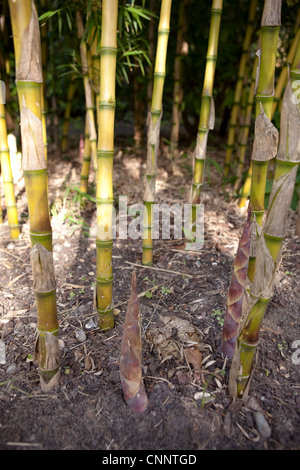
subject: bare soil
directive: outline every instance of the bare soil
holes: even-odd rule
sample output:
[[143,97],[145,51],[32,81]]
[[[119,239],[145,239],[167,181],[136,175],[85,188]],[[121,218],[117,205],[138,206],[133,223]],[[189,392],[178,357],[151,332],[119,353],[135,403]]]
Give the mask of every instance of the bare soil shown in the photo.
[[[263,324],[250,391],[250,401],[243,402],[229,397],[227,386],[230,363],[220,352],[221,332],[233,262],[245,217],[238,209],[236,200],[229,198],[216,169],[212,164],[203,190],[205,209],[205,243],[199,252],[185,252],[183,239],[155,240],[154,269],[141,267],[141,240],[115,240],[113,255],[114,271],[115,329],[105,333],[99,330],[93,306],[93,287],[96,263],[95,231],[96,211],[94,203],[86,201],[84,206],[75,200],[76,191],[69,189],[79,182],[80,174],[80,156],[76,148],[64,156],[49,148],[49,194],[52,220],[61,352],[61,376],[59,386],[47,393],[41,392],[37,367],[32,360],[36,330],[37,315],[32,285],[28,215],[22,177],[16,186],[22,229],[20,240],[11,242],[6,222],[1,229],[0,256],[0,340],[6,344],[5,363],[0,364],[0,450],[33,450],[174,451],[279,449],[300,450],[300,365],[295,362],[295,341],[300,339],[299,312],[300,239],[295,236],[296,215],[290,211],[282,260],[275,278],[274,294]],[[133,269],[137,274],[143,334],[143,373],[150,406],[144,414],[133,413],[124,402],[119,376],[120,343]],[[127,195],[129,205],[142,202],[145,152],[135,150],[123,142],[117,145],[114,169],[114,188],[116,196]],[[175,174],[168,171],[166,155],[162,154],[159,163],[157,183],[157,203],[188,202],[191,179],[191,151],[180,156]],[[209,150],[210,156],[222,165],[224,150]],[[258,423],[258,409],[265,419]]]

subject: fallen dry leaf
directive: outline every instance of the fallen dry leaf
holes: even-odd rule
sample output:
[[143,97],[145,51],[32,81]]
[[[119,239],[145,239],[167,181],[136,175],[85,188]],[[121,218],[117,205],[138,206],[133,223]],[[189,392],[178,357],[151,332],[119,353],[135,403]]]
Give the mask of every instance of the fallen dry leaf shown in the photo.
[[195,370],[201,370],[202,354],[197,348],[193,347],[190,348],[188,348],[184,349],[184,354],[187,361],[189,363],[193,366]]

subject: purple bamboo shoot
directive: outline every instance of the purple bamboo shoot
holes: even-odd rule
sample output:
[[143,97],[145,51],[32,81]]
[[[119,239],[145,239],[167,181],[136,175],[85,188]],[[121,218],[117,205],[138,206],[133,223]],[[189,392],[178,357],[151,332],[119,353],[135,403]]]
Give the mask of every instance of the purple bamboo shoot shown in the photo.
[[129,407],[134,411],[139,412],[145,411],[148,405],[148,399],[143,382],[142,371],[142,344],[141,335],[140,312],[139,303],[137,293],[137,288],[136,273],[133,272],[131,284],[131,292],[124,324],[123,336],[121,344],[120,375],[124,398]]
[[224,354],[231,359],[233,357],[241,318],[247,275],[250,251],[251,227],[250,215],[251,211],[250,206],[248,210],[248,215],[238,247],[233,267],[233,272],[228,294],[227,306],[222,335],[222,342],[221,349]]

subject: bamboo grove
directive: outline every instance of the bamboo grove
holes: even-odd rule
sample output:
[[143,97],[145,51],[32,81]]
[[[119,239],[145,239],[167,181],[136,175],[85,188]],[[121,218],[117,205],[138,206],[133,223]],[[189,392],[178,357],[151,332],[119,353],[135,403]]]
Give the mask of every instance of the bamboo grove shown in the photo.
[[[91,2],[67,2],[54,12],[46,0],[8,0],[10,26],[12,33],[15,70],[14,74],[20,124],[22,167],[28,205],[33,286],[38,318],[35,350],[42,390],[49,390],[58,383],[60,368],[58,344],[59,330],[59,316],[57,311],[56,286],[52,247],[52,232],[48,193],[48,172],[49,112],[56,108],[55,99],[49,108],[47,69],[49,58],[48,33],[58,19],[59,31],[64,27],[72,39],[71,53],[60,77],[65,82],[65,101],[61,117],[61,138],[57,150],[66,156],[70,145],[70,124],[76,112],[76,96],[81,92],[80,110],[84,110],[81,138],[82,159],[78,187],[80,195],[88,195],[94,183],[97,218],[96,235],[96,270],[93,308],[103,334],[115,327],[113,258],[115,197],[114,188],[115,129],[120,82],[132,87],[132,96],[136,97],[142,92],[144,98],[134,105],[135,146],[139,151],[144,150],[142,241],[141,266],[152,267],[155,263],[153,233],[157,170],[165,158],[172,174],[181,153],[180,129],[187,123],[189,144],[193,147],[190,189],[190,236],[184,235],[188,251],[190,241],[194,241],[199,207],[205,187],[206,165],[216,131],[216,122],[220,127],[220,98],[223,80],[221,66],[227,59],[223,34],[227,27],[229,2],[213,0],[201,10],[206,24],[201,73],[186,74],[191,52],[187,46],[189,31],[197,10],[193,1],[166,0],[146,2],[107,0]],[[245,220],[233,266],[222,336],[222,354],[230,358],[229,394],[242,398],[248,391],[261,327],[272,296],[274,281],[287,228],[287,219],[296,185],[299,162],[300,109],[297,97],[300,69],[300,9],[288,29],[282,23],[282,8],[286,8],[281,0],[244,1],[244,36],[240,41],[240,60],[234,62],[234,78],[223,92],[230,114],[227,120],[220,184],[227,187],[229,195],[240,208],[249,207],[240,213]],[[136,411],[145,411],[148,401],[141,373],[142,338],[136,276],[134,273],[121,346],[120,375],[125,398],[129,406]],[[0,161],[5,210],[0,209],[0,222],[4,222],[6,215],[11,240],[18,240],[21,233],[9,150],[5,85],[0,90]],[[161,124],[169,123],[169,150],[165,156],[160,152]],[[5,65],[5,49],[1,48],[1,85],[9,75],[9,67]],[[190,98],[187,89],[194,79],[197,85],[197,98]],[[282,27],[292,32],[283,48]],[[266,184],[271,177],[272,188],[266,205]],[[278,61],[280,45],[286,52],[285,60]],[[193,112],[195,119],[192,136],[190,123]],[[291,2],[291,9],[295,12],[295,5]],[[63,25],[62,14],[67,18]]]

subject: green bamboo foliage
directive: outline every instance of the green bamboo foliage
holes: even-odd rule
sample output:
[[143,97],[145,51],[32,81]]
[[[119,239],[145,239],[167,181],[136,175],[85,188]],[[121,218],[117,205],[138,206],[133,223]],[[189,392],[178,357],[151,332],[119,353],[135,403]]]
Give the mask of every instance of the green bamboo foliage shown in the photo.
[[38,320],[37,325],[38,333],[35,352],[35,357],[38,363],[42,389],[46,391],[58,383],[59,374],[58,323],[56,301],[56,291],[52,247],[52,232],[49,214],[48,198],[47,169],[43,136],[42,114],[41,103],[42,77],[41,44],[38,17],[33,0],[21,0],[17,2],[9,0],[10,13],[12,26],[16,67],[16,82],[20,109],[22,152],[22,164],[27,195],[30,225],[31,253],[31,260],[33,276],[33,286],[35,294]]
[[64,113],[64,117],[62,129],[62,135],[61,150],[64,154],[67,151],[68,147],[68,136],[69,126],[71,114],[72,104],[74,96],[76,89],[77,82],[76,81],[76,76],[72,75],[68,89],[67,96],[66,105]]
[[12,239],[18,239],[20,234],[16,201],[15,197],[12,171],[11,169],[10,156],[7,138],[7,132],[5,108],[5,96],[1,96],[4,88],[0,87],[0,162],[2,177],[2,182],[4,191],[5,201],[7,212],[7,216],[10,233]]
[[238,73],[238,78],[235,91],[234,97],[234,101],[232,109],[228,135],[227,148],[225,157],[224,174],[226,178],[229,174],[230,164],[235,143],[236,129],[241,103],[242,92],[243,88],[243,84],[247,63],[249,55],[249,51],[251,43],[253,31],[257,4],[257,0],[251,0],[250,2],[248,18],[245,36],[244,38],[242,55],[240,61]]
[[101,71],[100,82],[99,113],[98,143],[97,152],[98,163],[97,168],[97,187],[96,191],[97,203],[97,236],[96,240],[97,252],[97,265],[95,295],[95,304],[99,319],[99,325],[102,330],[114,328],[114,315],[112,286],[113,282],[112,250],[113,242],[113,174],[114,140],[115,98],[116,76],[117,34],[118,0],[104,0],[102,4],[102,24],[100,50]]
[[162,104],[164,84],[166,72],[166,64],[167,48],[169,35],[172,0],[162,0],[161,5],[160,16],[158,30],[158,36],[156,53],[154,70],[153,91],[152,95],[151,110],[148,115],[147,124],[148,128],[147,143],[147,164],[145,181],[144,204],[144,224],[142,264],[150,266],[153,264],[152,216],[152,208],[155,201],[156,170],[157,162],[157,155],[159,144],[160,130],[160,126],[162,114]]
[[[259,147],[258,152],[253,148],[251,164],[252,168],[250,196],[250,202],[252,210],[252,218],[254,218],[258,226],[262,226],[264,211],[265,189],[269,161],[275,157],[276,153],[276,132],[274,132],[271,124],[271,120],[274,91],[274,81],[276,57],[279,34],[281,19],[281,0],[272,1],[270,0],[265,0],[261,26],[261,46],[259,72],[255,101],[255,114],[257,120],[264,112],[264,119],[265,127],[264,131],[268,132],[264,141],[267,145],[267,140],[270,145],[266,147],[266,151],[262,153]],[[251,282],[253,278],[255,269],[255,235],[254,233],[251,250],[248,275]]]
[[211,20],[205,72],[202,96],[199,122],[196,147],[194,153],[194,162],[193,179],[191,191],[192,215],[191,219],[192,227],[195,227],[196,221],[196,207],[200,202],[201,193],[204,177],[204,171],[207,148],[207,142],[209,131],[214,128],[214,108],[213,93],[214,79],[217,59],[219,36],[220,27],[223,4],[223,0],[213,0],[211,11]]
[[[230,380],[230,393],[240,397],[244,396],[248,391],[255,352],[258,344],[261,325],[272,295],[275,274],[281,258],[281,249],[285,234],[287,217],[294,189],[297,172],[300,161],[299,139],[300,131],[300,111],[292,92],[291,82],[289,80],[284,96],[281,114],[280,135],[279,147],[276,162],[275,174],[269,202],[269,206],[264,226],[259,235],[256,250],[256,264],[255,275],[250,290],[245,317],[244,325],[240,334],[233,362],[234,366]],[[300,75],[300,63],[298,62],[296,77]]]
[[86,42],[82,40],[84,32],[84,28],[81,14],[77,11],[76,15],[78,34],[79,39],[81,40],[80,45],[80,50],[82,66],[82,70],[84,85],[86,106],[88,131],[91,145],[91,153],[94,166],[95,170],[97,167],[97,135],[95,122],[94,109],[94,93],[91,85],[90,78],[88,63],[88,55],[87,46]]
[[184,29],[183,31],[184,21],[184,13],[185,5],[184,0],[181,1],[179,8],[179,13],[177,33],[176,55],[175,59],[174,68],[174,76],[173,95],[172,118],[172,125],[170,139],[170,147],[171,157],[174,157],[177,150],[178,144],[180,123],[181,117],[181,107],[182,97],[183,93],[181,79],[182,81],[182,59],[183,37]]

